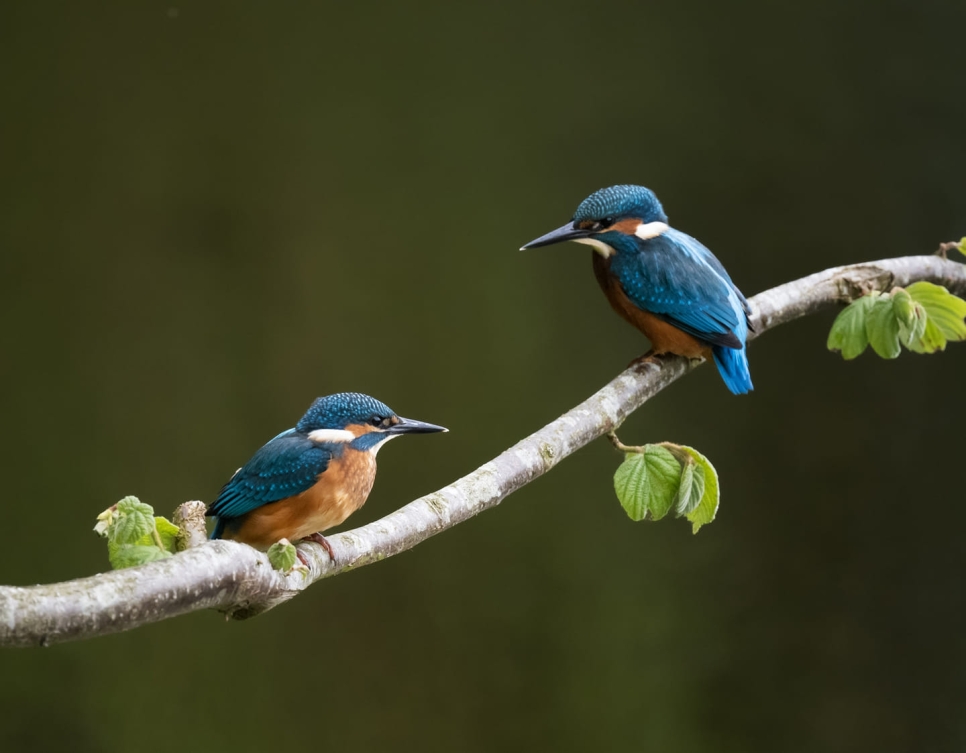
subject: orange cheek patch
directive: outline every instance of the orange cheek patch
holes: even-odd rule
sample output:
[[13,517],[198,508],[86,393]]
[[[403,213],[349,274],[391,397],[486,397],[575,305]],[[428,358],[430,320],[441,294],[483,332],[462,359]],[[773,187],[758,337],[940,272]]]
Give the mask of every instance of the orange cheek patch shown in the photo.
[[628,235],[634,235],[638,227],[642,222],[642,220],[633,218],[628,218],[615,223],[606,229],[609,231],[616,231]]

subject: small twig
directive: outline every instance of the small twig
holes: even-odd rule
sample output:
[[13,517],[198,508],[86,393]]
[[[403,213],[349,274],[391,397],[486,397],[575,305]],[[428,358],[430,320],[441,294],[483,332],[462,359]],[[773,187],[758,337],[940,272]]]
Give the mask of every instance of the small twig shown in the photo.
[[206,505],[200,501],[190,501],[182,504],[175,511],[173,517],[173,524],[177,526],[179,530],[177,541],[177,550],[181,551],[203,545],[207,540],[206,521],[205,517]]
[[960,242],[954,242],[946,242],[940,243],[939,247],[935,254],[939,256],[943,259],[948,259],[948,252],[958,250],[960,249]]
[[645,449],[641,446],[629,446],[622,443],[619,439],[614,431],[609,431],[607,437],[611,443],[618,451],[626,453],[643,453]]

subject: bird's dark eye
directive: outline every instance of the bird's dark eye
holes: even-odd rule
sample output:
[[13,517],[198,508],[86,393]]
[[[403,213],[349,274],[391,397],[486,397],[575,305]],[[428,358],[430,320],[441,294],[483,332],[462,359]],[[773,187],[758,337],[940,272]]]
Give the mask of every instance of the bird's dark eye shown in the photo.
[[379,415],[375,415],[370,419],[370,423],[374,426],[380,426],[385,419]]
[[614,218],[610,217],[606,217],[594,222],[590,229],[594,231],[598,231],[603,230],[611,226],[614,222]]
[[385,417],[378,415],[376,415],[371,418],[370,422],[373,426],[381,428],[389,428],[393,422],[391,417]]

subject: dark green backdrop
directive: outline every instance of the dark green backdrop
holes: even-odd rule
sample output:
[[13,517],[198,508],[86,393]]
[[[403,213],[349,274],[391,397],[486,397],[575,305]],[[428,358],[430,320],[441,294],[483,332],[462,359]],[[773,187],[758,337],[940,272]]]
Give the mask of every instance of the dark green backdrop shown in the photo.
[[[341,390],[368,391],[407,415],[450,426],[451,434],[402,441],[381,454],[377,489],[352,524],[365,523],[465,473],[589,395],[646,348],[641,336],[613,316],[592,277],[588,250],[571,245],[518,254],[520,244],[564,222],[584,195],[608,183],[641,182],[657,190],[674,223],[712,247],[747,294],[837,264],[926,251],[966,233],[966,64],[961,44],[966,5],[949,2],[638,2],[184,3],[14,3],[5,4],[0,25],[0,438],[4,535],[0,583],[25,584],[84,576],[107,568],[105,545],[90,531],[99,510],[131,493],[167,512],[187,498],[207,499],[260,444],[295,421],[315,396]],[[709,367],[675,385],[626,423],[625,442],[672,440],[697,446],[716,462],[724,490],[718,521],[693,538],[686,523],[631,524],[614,498],[610,477],[620,458],[600,440],[495,509],[393,560],[321,584],[265,617],[234,624],[208,612],[89,642],[0,653],[0,746],[3,750],[166,751],[182,740],[201,750],[289,748],[454,751],[529,750],[810,751],[961,750],[966,741],[963,443],[966,344],[939,356],[844,362],[823,348],[832,313],[778,329],[750,349],[756,393],[732,398]]]

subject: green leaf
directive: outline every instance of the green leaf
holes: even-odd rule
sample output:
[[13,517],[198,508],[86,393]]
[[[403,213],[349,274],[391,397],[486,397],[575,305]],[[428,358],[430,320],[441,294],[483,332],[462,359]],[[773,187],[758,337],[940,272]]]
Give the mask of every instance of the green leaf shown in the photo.
[[866,319],[869,311],[873,304],[873,298],[869,296],[864,296],[853,302],[840,312],[832,326],[827,343],[827,348],[831,351],[840,352],[845,360],[850,360],[855,358],[865,350],[869,343],[866,325]]
[[895,288],[891,295],[894,312],[896,317],[900,324],[911,328],[914,324],[914,301],[907,291],[900,288]]
[[966,237],[963,237],[959,243],[957,250],[966,257]]
[[658,520],[664,517],[674,504],[680,483],[682,469],[680,464],[669,450],[658,445],[646,445],[642,453],[634,452],[626,454],[624,460],[615,473],[614,480],[615,490],[622,505],[631,519],[637,521],[648,519]]
[[914,352],[919,353],[932,353],[944,350],[947,342],[945,337],[934,321],[927,317],[923,333],[918,340],[915,340],[907,344],[907,347]]
[[282,539],[271,546],[268,550],[267,554],[272,567],[285,573],[290,572],[298,563],[296,547],[286,539]]
[[170,556],[176,552],[176,540],[179,529],[164,517],[154,516],[152,507],[139,501],[136,497],[127,497],[98,516],[98,524],[94,530],[108,538],[108,556],[112,566],[116,569],[141,564]]
[[[178,528],[162,517],[157,517],[159,533],[163,546],[164,550],[172,554],[177,553],[175,542],[175,537],[171,532],[172,529],[176,532]],[[135,541],[133,545],[144,546],[150,546],[157,549],[158,546],[152,532]],[[115,552],[122,546],[128,546],[131,544],[120,544],[108,539],[109,558],[113,557]]]
[[896,316],[891,295],[887,294],[872,297],[873,302],[866,318],[866,330],[869,342],[876,353],[882,358],[891,359],[898,357],[901,351],[899,340],[899,322]]
[[695,535],[702,526],[713,521],[719,506],[720,498],[718,476],[714,467],[706,457],[693,448],[682,445],[682,449],[689,453],[696,462],[695,479],[700,469],[703,479],[703,492],[697,505],[693,510],[686,514],[687,519],[692,523],[692,529]]
[[162,543],[165,550],[171,553],[177,553],[176,544],[179,528],[162,516],[155,516],[155,524]]
[[686,462],[682,463],[682,471],[679,488],[674,503],[675,516],[687,515],[693,512],[700,503],[705,491],[705,473],[703,468],[697,464],[693,456],[689,453],[685,453],[687,458]]
[[945,287],[924,281],[920,281],[909,286],[906,290],[914,300],[922,304],[930,321],[934,322],[946,340],[955,341],[966,340],[966,301],[950,293]]
[[899,320],[899,336],[900,340],[907,348],[914,350],[916,345],[920,343],[925,332],[928,321],[928,317],[924,308],[919,302],[910,300],[910,309],[909,316],[904,318],[897,317]]
[[153,509],[150,505],[142,503],[135,497],[129,496],[120,501],[117,505],[117,513],[118,517],[114,525],[110,528],[109,535],[112,542],[120,546],[127,544],[135,544],[145,536],[151,535],[155,528]]
[[137,544],[125,544],[116,547],[113,552],[109,554],[111,564],[114,569],[120,569],[143,564],[172,556],[169,552],[163,551],[154,545],[148,546]]

